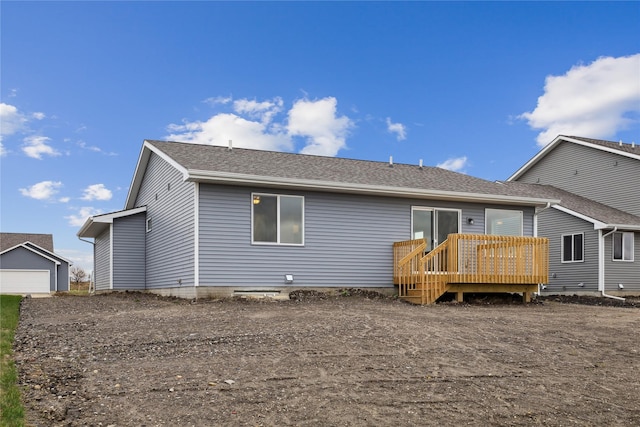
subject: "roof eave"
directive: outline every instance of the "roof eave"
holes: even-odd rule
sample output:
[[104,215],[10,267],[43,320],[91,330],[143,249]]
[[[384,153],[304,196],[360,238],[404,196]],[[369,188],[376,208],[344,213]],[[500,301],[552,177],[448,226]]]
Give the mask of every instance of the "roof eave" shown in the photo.
[[520,205],[539,205],[556,204],[561,201],[554,199],[539,198],[490,194],[454,192],[438,190],[428,190],[404,187],[379,186],[336,182],[274,177],[232,173],[216,172],[201,170],[188,170],[188,181],[192,181],[232,185],[251,185],[274,188],[282,188],[304,190],[329,191],[342,193],[378,195],[394,197],[428,198],[432,199],[477,202],[487,202]]
[[558,210],[591,223],[593,224],[594,230],[614,229],[615,228],[632,231],[640,231],[640,224],[617,224],[605,222],[588,216],[580,213],[574,210],[558,205],[553,207]]
[[622,231],[640,231],[640,225],[628,224],[603,224],[600,226],[595,226],[594,224],[594,229],[598,230],[603,229],[601,230],[610,229],[616,229]]
[[94,238],[104,231],[109,225],[113,223],[113,219],[132,215],[146,211],[146,206],[142,206],[137,208],[93,216],[88,218],[76,235],[81,238]]
[[130,186],[126,200],[124,210],[131,209],[135,206],[136,199],[141,186],[148,163],[152,153],[156,154],[166,161],[183,174],[186,180],[186,169],[165,153],[151,144],[149,140],[145,140],[143,144]]

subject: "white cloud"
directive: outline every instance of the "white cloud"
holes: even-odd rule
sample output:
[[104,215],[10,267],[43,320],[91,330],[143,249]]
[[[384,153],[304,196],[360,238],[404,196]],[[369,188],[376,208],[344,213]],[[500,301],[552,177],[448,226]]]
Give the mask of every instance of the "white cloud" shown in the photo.
[[[287,113],[288,122],[280,121],[275,119],[284,109],[284,102],[279,96],[270,100],[262,101],[243,99],[236,100],[232,102],[233,113],[219,113],[204,121],[192,121],[184,120],[182,124],[170,124],[166,129],[171,133],[164,138],[170,140],[212,145],[227,145],[229,140],[233,140],[233,146],[278,151],[290,151],[294,148],[293,137],[302,137],[306,139],[306,144],[301,153],[335,156],[339,150],[345,147],[347,134],[353,123],[347,116],[338,117],[336,112],[337,100],[332,97],[312,101],[305,99],[297,101]],[[210,102],[231,103],[231,98],[210,98]]]
[[33,114],[32,112],[32,117],[36,119],[37,120],[42,120],[47,117],[46,116],[44,113],[40,112],[34,112]]
[[83,141],[78,141],[77,144],[79,147],[86,150],[95,152],[110,156],[115,156],[118,154],[114,152],[107,152],[102,149],[101,148],[96,146],[90,145]]
[[84,191],[82,198],[82,200],[90,201],[94,200],[109,201],[112,197],[112,192],[103,185],[105,184],[94,184],[87,187]]
[[47,144],[50,138],[43,136],[34,135],[24,138],[24,144],[22,149],[25,154],[30,157],[38,159],[42,159],[42,155],[59,156],[60,154],[59,152],[49,145]]
[[314,101],[304,99],[296,101],[289,112],[288,130],[290,135],[307,137],[307,144],[300,153],[330,156],[335,156],[341,148],[345,148],[348,132],[355,124],[346,116],[337,117],[337,100],[332,96]]
[[395,133],[398,141],[400,141],[406,139],[406,126],[400,123],[392,123],[390,117],[386,118],[387,129],[389,133]]
[[246,114],[252,118],[258,118],[263,123],[270,123],[275,115],[281,111],[283,106],[283,101],[279,96],[270,101],[266,101],[260,102],[253,100],[242,99],[234,101],[233,106],[235,112],[239,114]]
[[62,197],[57,200],[61,203],[68,203],[70,201],[70,197]]
[[22,130],[26,124],[27,120],[23,114],[14,106],[9,104],[0,103],[0,142],[4,136],[11,135]]
[[99,147],[95,146],[90,146],[85,143],[87,142],[82,141],[78,141],[77,144],[79,147],[89,151],[99,152],[103,152],[102,151]]
[[21,188],[20,191],[22,195],[35,199],[40,200],[47,200],[53,197],[59,190],[62,186],[62,182],[46,181],[42,181],[31,186],[27,188]]
[[217,96],[219,97],[210,97],[204,100],[203,102],[207,104],[212,105],[222,104],[222,105],[230,103],[232,101],[232,97],[231,96],[227,97]]
[[67,219],[70,226],[79,227],[83,225],[89,217],[101,214],[102,210],[91,207],[82,207],[78,210],[77,214],[73,214],[65,217]]
[[0,143],[0,157],[4,157],[7,153],[7,151],[4,147],[3,143],[1,141]]
[[464,157],[460,157],[448,159],[441,163],[436,165],[437,167],[451,171],[462,172],[467,165],[467,156],[462,156]]
[[519,118],[527,120],[530,127],[543,130],[537,137],[538,145],[543,146],[549,143],[559,134],[582,136],[596,138],[607,138],[615,136],[617,131],[627,128],[633,121],[628,115],[640,113],[640,54],[622,57],[602,57],[588,65],[578,65],[571,68],[564,76],[548,76],[545,81],[544,93],[539,99],[534,111],[521,114]]
[[198,121],[192,122],[185,121],[182,125],[170,124],[167,129],[173,134],[166,136],[168,140],[213,145],[227,145],[229,140],[233,140],[233,146],[269,150],[289,150],[293,147],[290,138],[277,126],[261,122],[248,120],[235,114],[227,113],[222,113],[213,116],[205,122]]

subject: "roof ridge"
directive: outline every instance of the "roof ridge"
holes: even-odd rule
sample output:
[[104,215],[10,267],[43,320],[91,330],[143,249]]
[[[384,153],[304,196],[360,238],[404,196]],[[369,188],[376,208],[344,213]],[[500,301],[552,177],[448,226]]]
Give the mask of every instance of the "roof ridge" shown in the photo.
[[[233,146],[231,151],[238,150],[256,152],[261,152],[278,154],[296,156],[303,156],[313,158],[336,159],[358,162],[366,162],[380,164],[387,164],[390,162],[386,161],[365,159],[360,159],[348,157],[322,155],[318,154],[310,154],[286,151],[268,150],[255,148],[237,147]],[[154,140],[147,140],[146,141],[151,143],[170,144],[181,144],[195,146],[212,147],[218,149],[224,149],[229,150],[228,146],[212,144],[204,144],[189,142],[174,141]],[[397,162],[393,162],[394,166],[398,165],[416,167],[420,167],[420,164]],[[439,167],[422,164],[422,168],[437,168]],[[448,169],[438,168],[446,171]]]

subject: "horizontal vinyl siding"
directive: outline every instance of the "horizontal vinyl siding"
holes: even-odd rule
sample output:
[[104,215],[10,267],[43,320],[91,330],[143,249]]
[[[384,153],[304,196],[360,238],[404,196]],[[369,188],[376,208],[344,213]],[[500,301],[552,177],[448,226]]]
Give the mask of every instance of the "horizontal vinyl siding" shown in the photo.
[[105,231],[95,239],[95,255],[94,278],[95,288],[97,291],[110,289],[110,283],[111,279],[110,274],[111,266],[110,253],[111,249],[110,236],[110,226]]
[[[456,208],[461,210],[462,232],[482,233],[484,229],[484,205],[465,204],[312,192],[290,192],[256,188],[226,187],[200,184],[199,264],[200,268],[200,284],[204,286],[283,286],[285,274],[294,274],[294,286],[323,287],[381,287],[392,286],[392,243],[411,238],[411,206]],[[305,246],[251,245],[251,191],[278,194],[300,195],[305,197]],[[528,208],[527,229],[532,230],[532,210]],[[475,218],[473,227],[467,224],[467,217]]]
[[613,248],[612,243],[612,235],[605,237],[604,249],[605,257],[604,261],[605,269],[605,291],[618,291],[618,284],[622,283],[624,287],[624,292],[629,294],[640,295],[640,233],[636,232],[634,235],[634,262],[617,261],[613,261],[613,257],[612,252]]
[[113,280],[114,284],[113,289],[145,289],[145,238],[146,220],[145,212],[130,216],[115,219],[113,225],[113,246],[114,254],[113,258],[114,268]]
[[69,271],[70,267],[68,263],[63,261],[60,265],[57,266],[57,290],[62,292],[65,291],[69,291],[70,279],[70,273]]
[[[550,241],[549,268],[549,280],[547,292],[574,292],[589,291],[596,292],[598,288],[598,233],[593,228],[593,224],[552,208],[543,211],[539,216],[538,236],[543,237],[548,237]],[[562,235],[584,233],[583,243],[584,247],[584,262],[562,263]],[[579,287],[578,283],[584,283],[583,287]]]
[[545,184],[551,185],[621,210],[640,216],[640,191],[638,191],[638,180],[640,176],[640,161],[619,155],[567,142],[562,142],[522,176],[517,180],[523,182]]
[[37,254],[23,247],[19,247],[5,253],[0,256],[0,269],[13,270],[47,270],[51,273],[49,275],[50,281],[49,286],[51,292],[56,291],[56,264],[52,261]]
[[145,279],[147,288],[163,288],[181,286],[194,286],[194,240],[194,182],[184,182],[181,173],[154,153],[150,158],[135,206],[147,206],[146,217],[152,220],[152,232],[145,232],[146,242],[146,264]]

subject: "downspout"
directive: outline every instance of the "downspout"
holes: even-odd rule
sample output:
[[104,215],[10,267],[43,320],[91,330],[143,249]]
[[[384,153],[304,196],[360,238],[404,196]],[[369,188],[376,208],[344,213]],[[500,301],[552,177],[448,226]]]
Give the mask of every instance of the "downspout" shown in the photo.
[[603,298],[604,297],[625,301],[625,298],[606,294],[605,289],[605,269],[604,250],[605,238],[610,235],[617,231],[617,226],[610,231],[605,234],[602,234],[602,230],[598,230],[599,236],[599,244],[598,248],[599,256],[599,277],[600,281],[599,285],[599,289]]
[[[551,203],[547,202],[546,206],[544,208],[540,209],[535,208],[533,218],[533,235],[534,237],[538,237],[538,215],[551,207]],[[541,289],[544,284],[539,283],[538,286],[538,290],[537,294],[541,296]]]
[[93,287],[91,282],[95,280],[95,242],[94,242],[78,237],[79,240],[86,243],[92,244],[93,248],[92,255],[93,253],[93,264],[94,268],[91,275],[89,286],[89,293],[91,294],[95,293],[95,287],[94,285]]
[[534,237],[538,237],[538,215],[551,207],[551,203],[549,201],[544,208],[538,210],[537,207],[534,211],[533,231],[533,235]]

